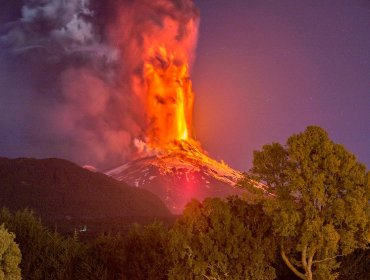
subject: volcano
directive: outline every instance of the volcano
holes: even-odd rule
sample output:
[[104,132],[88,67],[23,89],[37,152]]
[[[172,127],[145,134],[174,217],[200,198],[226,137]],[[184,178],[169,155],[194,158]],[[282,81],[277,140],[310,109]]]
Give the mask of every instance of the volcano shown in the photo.
[[[193,1],[186,1],[187,5],[177,5],[168,10],[171,6],[162,7],[160,24],[151,21],[143,26],[139,23],[133,26],[142,26],[138,30],[140,40],[129,46],[137,46],[128,49],[127,56],[137,62],[132,72],[130,87],[135,95],[141,100],[140,107],[144,109],[145,117],[145,123],[142,133],[135,138],[138,157],[134,160],[107,172],[107,175],[136,187],[140,187],[149,190],[161,198],[173,213],[181,213],[185,205],[193,198],[201,200],[207,197],[223,197],[231,195],[241,195],[245,191],[237,187],[237,183],[243,178],[242,173],[234,170],[222,162],[217,161],[208,156],[194,137],[193,128],[193,108],[195,96],[190,76],[190,67],[194,56],[193,51],[197,40],[198,28],[198,16]],[[258,188],[265,188],[260,184],[252,182]],[[152,19],[152,13],[147,17]],[[132,15],[139,11],[134,10]]]
[[[237,184],[243,177],[242,173],[233,169],[222,162],[218,162],[207,155],[195,141],[175,141],[163,149],[154,150],[151,155],[134,160],[105,173],[119,181],[123,181],[135,187],[143,188],[152,192],[161,198],[165,203],[171,212],[175,214],[180,214],[187,203],[194,198],[200,200],[210,197],[226,197],[232,195],[240,195],[244,194],[247,196],[254,195],[238,187]],[[264,186],[256,183],[255,186],[266,191]]]

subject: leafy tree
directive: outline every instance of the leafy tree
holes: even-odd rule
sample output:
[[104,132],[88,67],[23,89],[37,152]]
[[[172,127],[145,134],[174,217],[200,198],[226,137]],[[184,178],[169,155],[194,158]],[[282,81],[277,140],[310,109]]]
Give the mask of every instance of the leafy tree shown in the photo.
[[0,212],[0,223],[4,223],[9,230],[15,233],[15,239],[19,246],[22,253],[22,260],[20,265],[22,273],[22,278],[29,279],[74,279],[74,270],[76,265],[75,261],[80,253],[82,247],[73,238],[62,238],[59,234],[51,232],[41,224],[40,220],[36,219],[31,211],[27,210],[16,212],[14,215],[4,208]]
[[83,280],[94,279],[99,279],[103,280],[112,279],[119,279],[123,275],[124,267],[124,260],[125,238],[120,234],[115,235],[109,234],[98,236],[95,240],[88,241],[87,250],[81,258],[81,267],[79,270],[79,279]]
[[194,200],[187,205],[183,213],[172,230],[170,250],[173,262],[173,266],[169,274],[169,279],[267,279],[273,279],[276,275],[272,266],[275,250],[274,243],[271,237],[271,220],[263,214],[261,205],[250,205],[238,198],[233,197],[225,201],[217,198],[207,199],[202,203]]
[[21,272],[19,266],[21,259],[21,253],[19,248],[17,244],[14,240],[14,234],[8,232],[4,227],[4,225],[0,225],[0,280],[16,280],[21,279]]
[[131,230],[126,238],[124,267],[125,267],[122,279],[128,279],[133,280],[138,279],[167,279],[167,275],[171,265],[171,261],[168,253],[169,233],[167,228],[160,223],[156,222],[147,226],[141,226],[135,225]]
[[[263,146],[262,151],[254,151],[253,167],[250,171],[249,177],[269,186],[275,198],[265,200],[266,210],[272,218],[274,233],[278,236],[281,250],[281,255],[286,265],[301,279],[336,279],[339,256],[347,255],[357,248],[364,248],[370,240],[369,222],[370,177],[365,166],[357,162],[356,158],[341,145],[333,143],[329,138],[327,133],[321,127],[309,126],[304,132],[290,137],[285,146],[275,143]],[[250,181],[245,180],[245,185],[250,187]]]

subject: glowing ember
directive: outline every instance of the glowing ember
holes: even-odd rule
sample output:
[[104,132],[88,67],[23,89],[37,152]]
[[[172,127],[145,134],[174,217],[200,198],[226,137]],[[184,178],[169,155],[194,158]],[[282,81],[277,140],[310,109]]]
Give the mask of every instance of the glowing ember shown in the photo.
[[147,97],[147,110],[149,127],[147,136],[148,142],[151,146],[162,147],[175,140],[187,140],[191,138],[191,124],[194,96],[193,98],[192,85],[189,76],[188,65],[182,63],[183,59],[176,59],[175,53],[168,53],[164,47],[157,47],[150,50],[150,54],[148,59],[145,64],[144,73],[146,83]]

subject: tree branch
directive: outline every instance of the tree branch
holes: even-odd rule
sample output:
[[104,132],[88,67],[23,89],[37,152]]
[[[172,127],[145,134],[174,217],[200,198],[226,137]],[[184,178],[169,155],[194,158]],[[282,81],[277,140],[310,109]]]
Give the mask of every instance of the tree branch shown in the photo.
[[327,258],[320,260],[314,261],[311,263],[318,263],[333,259],[338,258],[336,257],[346,256],[344,255],[335,255],[337,256]]
[[306,278],[306,277],[303,273],[299,272],[289,260],[285,253],[283,246],[281,246],[281,250],[280,252],[283,259],[283,260],[290,270],[298,277],[305,280]]
[[306,243],[303,247],[301,255],[301,259],[302,265],[305,271],[307,271],[307,257],[306,259],[307,251],[307,245]]

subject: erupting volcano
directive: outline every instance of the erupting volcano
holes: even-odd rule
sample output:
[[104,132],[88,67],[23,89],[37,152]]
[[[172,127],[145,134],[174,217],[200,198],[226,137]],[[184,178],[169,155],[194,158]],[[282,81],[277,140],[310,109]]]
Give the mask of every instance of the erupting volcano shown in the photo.
[[[145,24],[144,32],[139,28],[142,33],[140,37],[140,48],[135,48],[141,60],[132,78],[132,89],[141,100],[145,109],[146,119],[146,130],[143,139],[135,139],[139,155],[137,159],[107,172],[108,175],[138,187],[142,187],[153,192],[163,199],[171,211],[175,213],[180,213],[185,205],[193,198],[201,200],[207,197],[223,197],[243,192],[235,186],[242,177],[241,173],[209,157],[201,147],[200,143],[193,138],[192,127],[192,119],[194,96],[189,70],[191,64],[193,48],[196,42],[198,22],[197,12],[194,12],[194,1],[181,1],[184,6],[176,7],[166,6],[168,14],[164,13],[159,23]],[[193,11],[181,13],[181,7]],[[169,6],[175,4],[168,1]]]

